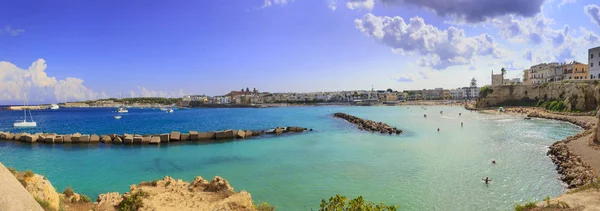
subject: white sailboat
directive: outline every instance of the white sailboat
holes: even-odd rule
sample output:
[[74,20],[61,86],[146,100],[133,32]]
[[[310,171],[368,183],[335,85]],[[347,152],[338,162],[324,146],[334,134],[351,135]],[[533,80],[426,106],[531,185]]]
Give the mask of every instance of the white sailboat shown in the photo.
[[51,104],[50,107],[51,110],[56,110],[60,108],[59,105],[55,104]]
[[27,101],[25,101],[25,104],[23,108],[24,114],[24,119],[22,120],[18,120],[12,125],[15,127],[36,127],[37,125],[38,124],[34,121],[33,120],[31,113],[31,111],[29,111],[30,116],[31,120],[30,122],[27,122],[26,113],[27,115]]
[[[117,111],[119,113],[128,113],[128,109],[124,106],[120,107]],[[120,92],[120,99],[122,99],[122,95]]]

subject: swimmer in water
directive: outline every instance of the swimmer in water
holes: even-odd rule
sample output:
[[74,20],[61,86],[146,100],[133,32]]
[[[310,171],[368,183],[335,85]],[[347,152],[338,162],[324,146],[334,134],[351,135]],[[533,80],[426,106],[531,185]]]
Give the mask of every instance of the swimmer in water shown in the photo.
[[493,181],[487,177],[486,178],[482,178],[483,181],[487,184],[489,184],[489,182]]
[[438,127],[437,129],[438,133],[440,130]]
[[426,116],[428,115],[424,114],[424,118],[428,117]]
[[459,118],[462,114],[463,113],[459,113]]
[[496,164],[496,161],[494,160],[492,160],[492,164]]
[[461,122],[461,127],[463,127],[463,122]]

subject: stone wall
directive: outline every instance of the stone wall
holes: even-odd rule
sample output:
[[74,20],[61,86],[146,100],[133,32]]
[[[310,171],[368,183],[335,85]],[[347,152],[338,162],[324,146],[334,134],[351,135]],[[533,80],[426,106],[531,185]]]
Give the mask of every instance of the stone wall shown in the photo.
[[576,110],[583,111],[590,111],[596,109],[600,100],[600,86],[598,81],[594,80],[589,80],[585,81],[565,81],[542,84],[543,85],[506,85],[489,87],[492,91],[481,96],[476,105],[479,108],[502,106],[531,106],[536,104],[538,100],[559,100],[564,102],[568,111],[572,111]]

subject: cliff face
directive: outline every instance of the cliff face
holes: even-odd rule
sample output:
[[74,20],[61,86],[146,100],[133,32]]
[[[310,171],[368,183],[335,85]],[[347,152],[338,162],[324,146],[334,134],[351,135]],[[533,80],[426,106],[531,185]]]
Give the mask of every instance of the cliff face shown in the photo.
[[568,111],[580,110],[581,111],[590,111],[596,109],[600,100],[600,86],[598,81],[564,81],[544,84],[540,85],[515,85],[497,86],[489,87],[492,91],[480,97],[476,106],[479,108],[501,106],[517,106],[526,105],[530,106],[535,104],[538,100],[556,100],[563,101]]

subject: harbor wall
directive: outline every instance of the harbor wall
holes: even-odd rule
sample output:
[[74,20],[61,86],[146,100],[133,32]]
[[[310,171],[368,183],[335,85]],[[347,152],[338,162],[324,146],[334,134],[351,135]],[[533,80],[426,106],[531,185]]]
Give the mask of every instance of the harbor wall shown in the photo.
[[272,134],[277,135],[285,133],[297,133],[307,131],[307,128],[292,126],[287,127],[277,127],[268,131],[234,130],[230,129],[221,131],[213,131],[205,132],[191,131],[184,133],[177,131],[172,131],[171,133],[153,134],[106,134],[102,135],[92,134],[82,134],[78,133],[70,134],[40,133],[31,134],[29,133],[18,133],[4,132],[0,131],[0,140],[17,141],[27,143],[67,144],[96,144],[100,143],[107,144],[124,144],[128,145],[155,144],[161,144],[173,142],[178,142],[193,141],[209,143],[229,141],[237,139],[238,140],[260,136],[264,134]]
[[591,111],[596,109],[600,100],[600,88],[599,81],[595,80],[588,80],[584,81],[566,81],[546,83],[539,85],[512,85],[490,86],[487,92],[482,89],[480,96],[476,104],[477,108],[482,108],[502,106],[535,106],[539,100],[549,101],[554,100],[562,101],[566,107],[567,111]]

